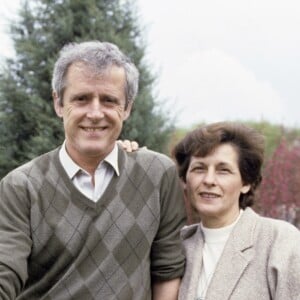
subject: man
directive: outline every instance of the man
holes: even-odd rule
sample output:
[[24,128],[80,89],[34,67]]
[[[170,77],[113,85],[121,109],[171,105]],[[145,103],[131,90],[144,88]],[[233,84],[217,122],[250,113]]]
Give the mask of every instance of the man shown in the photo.
[[124,121],[129,117],[138,86],[138,71],[128,58],[113,44],[94,41],[77,44],[69,44],[63,48],[55,65],[52,80],[54,107],[58,116],[62,118],[65,132],[65,141],[62,146],[37,158],[9,173],[0,183],[0,299],[99,299],[103,300],[116,299],[126,300],[159,299],[177,299],[178,288],[184,269],[184,262],[179,239],[179,230],[185,223],[183,199],[175,166],[166,156],[144,149],[128,154],[116,144]]

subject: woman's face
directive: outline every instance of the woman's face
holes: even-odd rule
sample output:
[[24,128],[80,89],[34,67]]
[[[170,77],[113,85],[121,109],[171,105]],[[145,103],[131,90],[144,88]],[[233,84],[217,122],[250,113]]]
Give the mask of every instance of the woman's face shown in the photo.
[[241,176],[238,164],[238,154],[235,148],[230,144],[221,144],[205,157],[200,157],[192,156],[189,167],[186,174],[185,193],[192,205],[198,212],[205,227],[218,228],[231,224],[235,221],[239,213],[239,198],[241,193],[246,193],[250,190],[250,185],[244,185]]

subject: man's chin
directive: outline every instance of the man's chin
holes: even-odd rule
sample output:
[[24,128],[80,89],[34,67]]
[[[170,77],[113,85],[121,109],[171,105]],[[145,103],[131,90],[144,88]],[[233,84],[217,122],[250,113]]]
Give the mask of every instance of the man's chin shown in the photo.
[[104,156],[104,157],[111,152],[114,146],[114,144],[112,145],[105,145],[101,146],[98,142],[96,145],[89,145],[88,147],[84,147],[83,150],[84,154],[90,157],[95,157]]

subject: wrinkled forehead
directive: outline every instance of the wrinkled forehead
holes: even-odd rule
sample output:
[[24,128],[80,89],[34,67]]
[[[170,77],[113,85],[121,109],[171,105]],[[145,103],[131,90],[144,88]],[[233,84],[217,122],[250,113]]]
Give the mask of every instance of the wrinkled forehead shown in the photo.
[[123,68],[111,63],[96,65],[91,62],[80,61],[76,61],[69,65],[67,72],[67,74],[72,70],[77,70],[77,71],[82,73],[86,76],[91,77],[100,77],[104,76],[108,74],[113,70],[111,69],[118,69],[122,70]]
[[115,65],[108,65],[101,69],[97,68],[92,65],[85,62],[80,61],[76,61],[69,66],[65,75],[64,78],[60,97],[63,101],[64,94],[66,89],[71,85],[75,85],[80,82],[85,81],[83,82],[88,82],[88,81],[96,83],[101,81],[103,82],[107,82],[123,90],[124,94],[126,98],[126,79],[125,72],[123,68]]

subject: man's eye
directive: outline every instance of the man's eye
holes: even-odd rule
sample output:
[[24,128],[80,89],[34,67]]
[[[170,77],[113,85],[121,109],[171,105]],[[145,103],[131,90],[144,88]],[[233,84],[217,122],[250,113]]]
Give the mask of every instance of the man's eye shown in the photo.
[[77,101],[82,102],[87,100],[88,98],[88,97],[84,95],[79,95],[81,96],[78,96],[74,99]]
[[109,97],[104,97],[103,100],[104,103],[111,104],[116,104],[117,102],[117,100],[113,98]]

